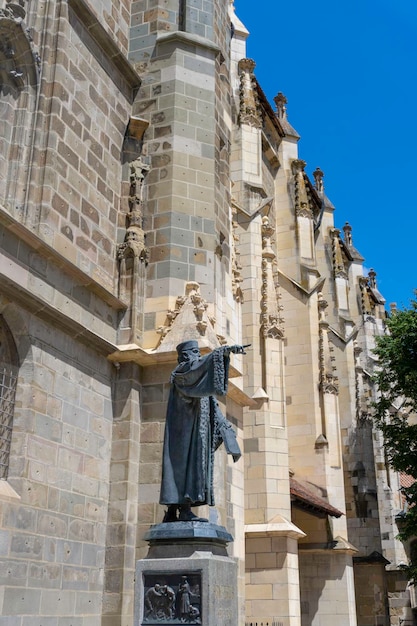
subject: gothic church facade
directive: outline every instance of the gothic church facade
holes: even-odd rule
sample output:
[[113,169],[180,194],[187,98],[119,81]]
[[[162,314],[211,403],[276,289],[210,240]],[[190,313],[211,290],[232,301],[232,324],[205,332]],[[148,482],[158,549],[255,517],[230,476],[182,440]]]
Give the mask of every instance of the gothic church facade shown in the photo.
[[144,534],[165,513],[158,503],[164,422],[170,374],[176,362],[175,345],[185,339],[197,339],[203,352],[226,343],[252,344],[247,357],[234,356],[228,393],[223,409],[237,432],[245,456],[234,465],[222,450],[216,458],[216,506],[205,512],[211,521],[224,525],[236,539],[228,551],[238,562],[239,623],[299,626],[382,626],[412,624],[413,599],[399,568],[407,556],[397,537],[396,517],[401,511],[398,477],[387,466],[380,437],[371,420],[374,337],[384,332],[385,306],[373,270],[366,273],[349,224],[336,228],[337,212],[325,193],[323,172],[317,167],[309,177],[297,149],[299,135],[287,119],[286,98],[279,92],[271,105],[257,81],[254,62],[246,56],[247,31],[230,0],[0,0],[0,363],[0,557],[1,561],[0,626],[134,626],[134,564],[148,552]]

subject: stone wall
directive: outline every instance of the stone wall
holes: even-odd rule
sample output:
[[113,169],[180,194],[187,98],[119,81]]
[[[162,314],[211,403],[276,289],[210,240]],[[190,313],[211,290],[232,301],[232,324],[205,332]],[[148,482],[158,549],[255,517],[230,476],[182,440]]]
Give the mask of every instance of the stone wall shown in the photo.
[[[142,85],[134,112],[151,123],[144,137],[144,152],[148,156],[151,169],[147,178],[147,193],[144,223],[150,255],[149,259],[144,344],[145,348],[156,347],[158,340],[155,329],[165,324],[167,311],[184,292],[184,281],[197,281],[200,285],[202,294],[211,304],[225,291],[230,255],[230,235],[228,157],[230,142],[230,112],[227,49],[229,35],[223,26],[227,17],[227,3],[184,3],[184,12],[178,11],[179,3],[161,3],[156,6],[139,5],[134,7],[130,59],[141,73]],[[225,334],[226,321],[221,314],[218,319],[217,333]]]
[[50,341],[51,327],[34,316],[2,299],[1,310],[15,340],[21,362],[16,397],[8,484],[14,491],[2,500],[1,512],[2,558],[2,581],[4,591],[0,613],[20,625],[22,619],[72,617],[74,624],[85,624],[83,616],[87,616],[91,623],[100,623],[102,608],[102,595],[109,489],[109,455],[113,414],[111,388],[112,366],[92,350],[80,344],[57,328],[53,330],[54,342]]
[[[9,104],[15,106],[13,135],[9,151],[12,159],[4,186],[5,207],[13,217],[23,224],[68,261],[110,292],[115,291],[115,251],[122,178],[123,145],[135,90],[140,81],[123,57],[124,48],[115,43],[104,15],[106,8],[101,5],[103,23],[83,0],[75,0],[54,9],[47,3],[27,16],[33,38],[32,49],[38,56],[39,68],[35,68],[36,84],[20,87],[17,101]],[[13,168],[13,150],[18,152],[17,160],[24,166],[19,169]],[[20,123],[18,119],[21,106],[29,107]],[[21,188],[13,190],[16,177]],[[19,123],[24,125],[24,133],[19,132]],[[123,19],[115,29],[120,32]],[[120,3],[120,11],[126,11]],[[30,94],[37,91],[36,98]]]
[[300,551],[299,557],[301,597],[301,622],[302,626],[312,625],[331,626],[336,618],[344,623],[356,623],[354,597],[353,573],[350,556]]

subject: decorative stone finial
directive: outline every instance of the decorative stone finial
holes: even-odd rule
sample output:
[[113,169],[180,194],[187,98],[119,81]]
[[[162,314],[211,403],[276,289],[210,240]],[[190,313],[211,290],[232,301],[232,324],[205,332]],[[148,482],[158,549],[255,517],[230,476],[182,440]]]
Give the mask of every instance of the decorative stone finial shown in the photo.
[[306,166],[306,161],[299,159],[294,159],[291,163],[292,168],[293,172],[294,175],[298,174],[303,173]]
[[392,315],[396,314],[397,312],[397,303],[395,302],[391,302],[389,306],[390,306],[390,311]]
[[256,64],[254,60],[249,58],[244,58],[240,60],[238,64],[238,68],[240,72],[245,71],[250,73],[254,73],[253,72],[256,66]]
[[315,185],[316,189],[319,193],[323,192],[324,188],[323,181],[324,174],[322,170],[318,167],[317,167],[313,173],[313,174],[315,181]]
[[369,280],[371,288],[375,289],[377,288],[376,279],[376,275],[377,275],[374,269],[372,268],[368,271]]
[[344,237],[346,245],[351,246],[353,245],[352,236],[352,229],[351,225],[347,222],[346,222],[343,228],[344,233]]
[[361,347],[359,345],[356,339],[355,341],[354,339],[353,346],[355,361],[355,365],[356,367],[360,366],[359,359],[360,355],[363,351]]
[[287,99],[283,93],[279,92],[274,98],[274,101],[276,105],[277,109],[278,118],[282,119],[286,119],[287,115],[286,114],[287,108],[286,110]]

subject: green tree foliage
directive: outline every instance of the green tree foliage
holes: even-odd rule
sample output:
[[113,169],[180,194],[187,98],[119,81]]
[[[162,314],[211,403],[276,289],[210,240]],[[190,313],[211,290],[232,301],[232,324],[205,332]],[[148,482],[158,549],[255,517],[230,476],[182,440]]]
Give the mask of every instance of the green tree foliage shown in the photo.
[[[386,452],[390,463],[394,469],[408,475],[417,480],[417,301],[412,299],[410,308],[397,311],[387,321],[388,334],[378,338],[375,353],[378,357],[379,367],[375,378],[380,394],[378,401],[374,403],[376,424],[383,434]],[[410,486],[402,488],[407,504],[400,528],[399,538],[403,540],[417,538],[417,481]],[[407,569],[410,580],[417,581],[417,554],[412,553],[410,565]]]

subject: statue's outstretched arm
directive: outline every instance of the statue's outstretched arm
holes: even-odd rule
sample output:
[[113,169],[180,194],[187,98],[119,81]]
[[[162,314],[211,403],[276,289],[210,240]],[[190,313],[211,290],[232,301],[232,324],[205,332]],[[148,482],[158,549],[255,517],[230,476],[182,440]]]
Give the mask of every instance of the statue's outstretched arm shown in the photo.
[[246,354],[246,350],[244,350],[252,345],[250,344],[247,344],[243,345],[238,345],[226,346],[226,349],[235,354]]

